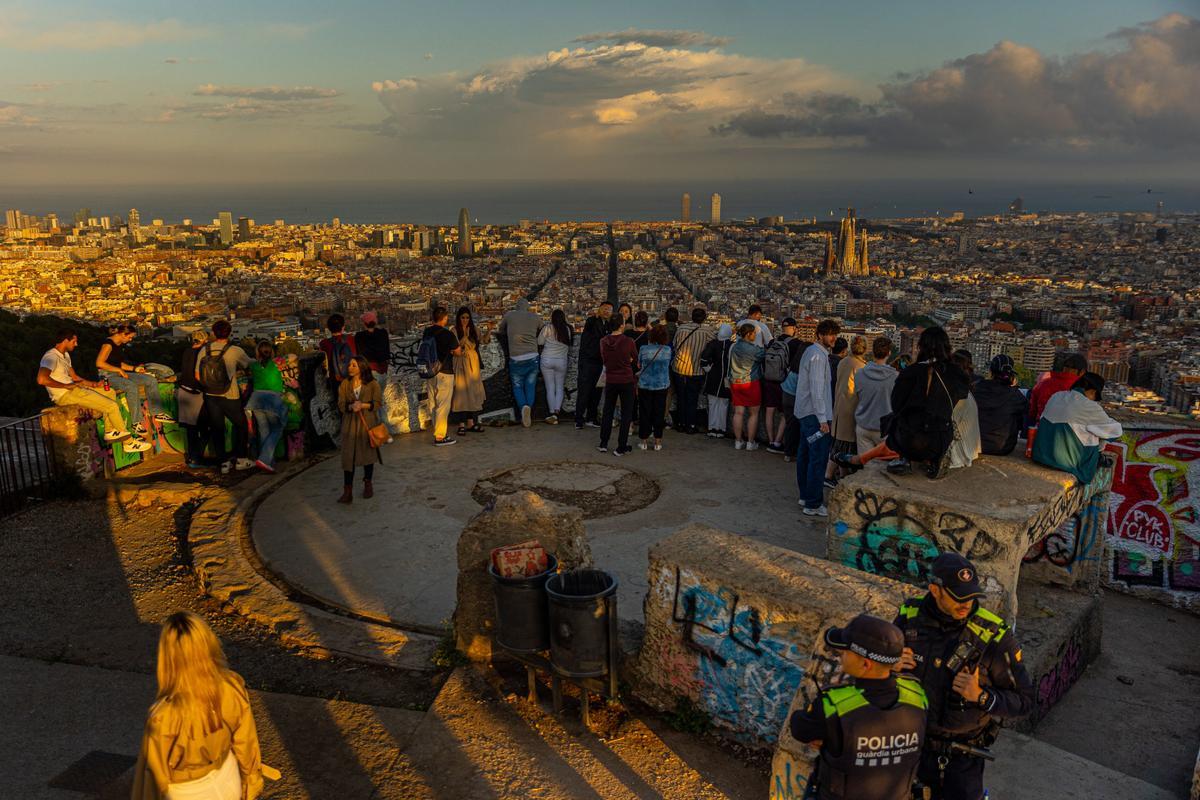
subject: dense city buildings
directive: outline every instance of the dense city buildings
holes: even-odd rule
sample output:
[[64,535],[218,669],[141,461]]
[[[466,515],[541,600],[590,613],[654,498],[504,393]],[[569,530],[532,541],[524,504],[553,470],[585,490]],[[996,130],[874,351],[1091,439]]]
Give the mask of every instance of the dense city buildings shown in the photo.
[[[777,217],[719,223],[615,222],[585,222],[473,226],[464,207],[455,226],[328,224],[261,224],[223,211],[211,225],[142,219],[135,208],[123,218],[82,208],[69,220],[8,209],[0,249],[0,303],[8,309],[108,322],[132,322],[145,332],[181,337],[217,317],[231,316],[237,334],[314,342],[326,316],[337,310],[352,320],[369,309],[397,336],[412,335],[433,303],[470,306],[486,331],[523,295],[542,316],[561,306],[574,326],[611,293],[657,320],[668,307],[706,306],[711,322],[741,320],[750,304],[761,304],[768,324],[792,315],[808,338],[817,318],[836,317],[848,332],[889,336],[900,354],[912,355],[921,328],[937,323],[948,331],[955,347],[970,351],[979,370],[997,353],[1012,356],[1027,386],[1066,352],[1082,352],[1111,385],[1108,399],[1140,410],[1200,414],[1200,292],[1193,278],[1200,237],[1197,215],[1011,213],[971,219],[920,218],[865,219],[846,208],[843,219],[790,221]],[[720,196],[713,194],[712,216],[720,218]],[[691,213],[686,193],[681,212]]]

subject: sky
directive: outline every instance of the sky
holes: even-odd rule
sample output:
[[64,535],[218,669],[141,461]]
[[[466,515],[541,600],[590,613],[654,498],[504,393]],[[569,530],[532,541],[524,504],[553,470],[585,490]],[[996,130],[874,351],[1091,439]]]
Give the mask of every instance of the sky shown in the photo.
[[1064,0],[1002,3],[767,0],[587,2],[448,0],[432,3],[290,0],[169,2],[45,3],[0,0],[0,179],[11,186],[182,185],[272,185],[433,180],[674,180],[682,178],[923,178],[1024,176],[1052,180],[1200,179],[1200,0]]

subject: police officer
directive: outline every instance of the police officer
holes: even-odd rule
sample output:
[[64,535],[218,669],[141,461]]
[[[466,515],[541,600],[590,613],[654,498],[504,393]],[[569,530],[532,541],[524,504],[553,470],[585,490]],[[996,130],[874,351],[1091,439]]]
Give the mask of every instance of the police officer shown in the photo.
[[977,571],[967,559],[955,552],[944,552],[933,561],[928,594],[902,603],[895,624],[903,630],[906,644],[898,668],[920,681],[929,699],[929,722],[918,776],[921,782],[932,789],[933,800],[979,800],[983,792],[984,758],[965,752],[964,747],[985,748],[994,743],[1000,720],[1016,720],[1033,711],[1034,689],[1022,661],[1021,648],[1001,618],[979,606],[977,598],[982,597]]
[[826,630],[825,645],[839,651],[842,669],[852,680],[844,685],[823,689],[818,698],[803,711],[797,711],[790,719],[791,732],[797,740],[821,746],[818,763],[805,796],[822,800],[909,800],[919,760],[926,722],[927,701],[918,680],[896,675],[895,668],[903,653],[904,639],[900,629],[884,620],[863,614],[853,619],[846,627]]

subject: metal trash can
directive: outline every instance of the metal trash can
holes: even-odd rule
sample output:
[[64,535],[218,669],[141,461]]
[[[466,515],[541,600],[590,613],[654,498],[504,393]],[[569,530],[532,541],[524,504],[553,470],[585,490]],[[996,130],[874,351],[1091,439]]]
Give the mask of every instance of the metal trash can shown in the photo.
[[518,653],[531,653],[546,650],[549,646],[546,582],[557,571],[557,559],[548,553],[548,566],[545,572],[535,576],[506,578],[498,575],[493,564],[489,564],[489,573],[492,578],[496,617],[495,641],[503,648]]
[[571,678],[598,677],[608,674],[615,644],[615,597],[617,582],[615,577],[601,570],[583,569],[552,575],[545,587],[549,602],[550,654],[551,665],[562,675]]

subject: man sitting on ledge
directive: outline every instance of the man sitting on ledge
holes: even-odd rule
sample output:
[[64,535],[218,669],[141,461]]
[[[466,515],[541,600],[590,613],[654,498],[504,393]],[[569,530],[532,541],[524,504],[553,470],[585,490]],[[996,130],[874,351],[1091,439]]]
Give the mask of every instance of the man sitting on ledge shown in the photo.
[[1033,446],[1033,461],[1073,474],[1082,484],[1090,483],[1098,467],[1104,440],[1119,438],[1123,431],[1121,424],[1110,418],[1099,403],[1104,387],[1104,379],[1096,373],[1088,372],[1078,379],[1069,391],[1058,392],[1050,398],[1041,414]]
[[105,426],[104,441],[109,444],[125,440],[124,449],[131,452],[145,452],[152,446],[140,438],[132,438],[125,426],[115,394],[111,389],[105,389],[101,383],[87,380],[78,375],[73,368],[70,354],[78,345],[78,336],[73,330],[65,329],[58,334],[56,344],[46,352],[40,362],[37,380],[38,384],[46,388],[51,400],[58,406],[74,405],[100,412]]

